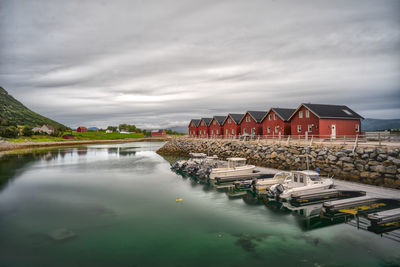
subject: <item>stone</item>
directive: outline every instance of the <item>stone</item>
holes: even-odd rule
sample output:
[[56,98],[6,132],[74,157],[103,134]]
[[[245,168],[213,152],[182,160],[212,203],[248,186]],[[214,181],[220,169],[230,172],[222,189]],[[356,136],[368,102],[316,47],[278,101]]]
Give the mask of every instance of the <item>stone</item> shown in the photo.
[[385,161],[387,159],[387,155],[385,154],[379,154],[377,158],[378,161]]
[[270,158],[272,159],[277,157],[277,153],[276,152],[272,152]]
[[385,167],[385,173],[392,174],[396,174],[397,171],[396,166],[392,165],[393,166]]
[[381,177],[382,175],[380,173],[374,172],[370,172],[369,174],[369,178],[373,178],[372,179]]
[[357,170],[362,171],[366,170],[365,169],[364,165],[360,164],[356,164],[355,166]]
[[377,154],[386,154],[387,153],[387,149],[385,148],[377,148],[376,151]]
[[370,156],[371,159],[375,159],[377,157],[377,153],[371,153]]
[[342,157],[338,160],[345,162],[352,163],[353,161],[353,159],[349,157]]
[[369,162],[368,160],[368,165],[373,166],[380,164],[376,161],[370,160]]
[[336,151],[335,156],[341,158],[339,157],[343,157],[347,156],[347,154],[342,152],[337,152]]
[[385,167],[382,165],[377,165],[375,166],[371,166],[370,169],[375,172],[384,173],[386,172],[386,167]]
[[365,171],[361,172],[360,173],[360,177],[364,178],[368,178],[370,174],[369,172]]
[[364,149],[364,153],[368,153],[369,154],[375,152],[375,149],[371,148],[366,148],[368,149]]
[[345,171],[349,171],[354,169],[354,165],[350,163],[343,163],[343,170]]
[[355,151],[356,151],[356,153],[360,154],[364,154],[364,149],[360,147],[357,147]]
[[300,154],[301,153],[297,150],[295,149],[291,149],[291,147],[288,151],[288,152],[296,155]]
[[364,154],[360,157],[363,159],[369,159],[369,154]]
[[387,150],[389,151],[387,152],[389,156],[395,157],[398,156],[399,153],[398,152],[396,149],[389,149],[391,150]]
[[387,178],[395,179],[396,178],[395,175],[391,174],[386,174],[388,173],[384,174],[384,177]]
[[326,158],[330,161],[336,161],[337,159],[337,157],[332,155],[330,155]]
[[312,157],[316,158],[318,154],[313,151],[310,153]]

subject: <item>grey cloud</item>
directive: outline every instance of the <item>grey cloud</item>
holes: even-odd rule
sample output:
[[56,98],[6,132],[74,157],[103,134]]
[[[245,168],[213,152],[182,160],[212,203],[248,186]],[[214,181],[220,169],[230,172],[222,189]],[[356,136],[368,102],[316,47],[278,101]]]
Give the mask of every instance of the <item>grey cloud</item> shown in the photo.
[[36,111],[71,126],[84,125],[104,126],[126,122],[149,128],[188,124],[190,118],[225,114],[229,112],[243,112],[250,109],[267,110],[272,106],[295,107],[302,102],[347,104],[365,116],[381,118],[396,118],[400,112],[400,21],[399,16],[400,2],[372,0],[334,1],[224,1],[152,1],[1,1],[0,9],[0,82],[9,92]]

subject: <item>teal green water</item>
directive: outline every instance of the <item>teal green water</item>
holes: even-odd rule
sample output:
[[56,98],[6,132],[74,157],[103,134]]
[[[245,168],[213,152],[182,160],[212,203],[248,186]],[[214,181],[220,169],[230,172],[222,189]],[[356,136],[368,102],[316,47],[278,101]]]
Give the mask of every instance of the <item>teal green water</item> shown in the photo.
[[[7,155],[0,158],[0,266],[295,266],[395,266],[400,264],[400,243],[344,223],[307,230],[301,217],[272,206],[266,206],[250,198],[229,199],[224,192],[220,192],[207,185],[202,185],[172,172],[168,161],[154,152],[162,143],[132,143],[115,145],[101,145],[72,148],[59,148],[33,151],[28,153]],[[57,241],[49,235],[57,229],[66,229],[76,235],[72,238]],[[177,203],[175,198],[184,198],[183,202]]]

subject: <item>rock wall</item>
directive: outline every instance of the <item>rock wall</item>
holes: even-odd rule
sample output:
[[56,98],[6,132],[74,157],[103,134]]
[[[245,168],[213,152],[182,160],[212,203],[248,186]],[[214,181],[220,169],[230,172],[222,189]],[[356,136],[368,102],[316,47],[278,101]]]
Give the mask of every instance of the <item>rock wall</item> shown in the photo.
[[286,170],[298,170],[307,169],[307,161],[310,169],[320,168],[321,174],[328,175],[333,175],[338,179],[342,179],[351,181],[383,186],[400,189],[400,148],[393,148],[357,147],[353,153],[353,149],[341,147],[314,146],[274,144],[269,145],[253,142],[254,143],[222,140],[203,140],[183,138],[180,139],[175,139],[167,143],[156,152],[162,155],[167,155],[188,156],[188,153],[195,152],[207,153],[210,155],[216,155],[220,158],[225,159],[229,157],[242,157],[247,158],[249,162],[258,166],[269,167]]

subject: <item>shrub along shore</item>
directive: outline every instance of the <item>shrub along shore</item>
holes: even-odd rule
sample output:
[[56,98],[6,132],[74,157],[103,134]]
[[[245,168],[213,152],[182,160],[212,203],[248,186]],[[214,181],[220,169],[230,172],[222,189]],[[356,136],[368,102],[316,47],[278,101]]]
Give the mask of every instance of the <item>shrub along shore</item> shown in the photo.
[[258,166],[269,167],[285,170],[304,170],[308,168],[312,170],[320,169],[322,175],[329,175],[339,179],[400,189],[400,147],[394,147],[387,148],[383,147],[357,147],[353,152],[353,149],[340,146],[333,146],[315,145],[311,146],[296,144],[287,145],[282,143],[266,144],[256,142],[249,142],[222,140],[203,140],[187,138],[174,139],[167,143],[156,152],[162,155],[186,156],[191,152],[205,153],[211,155],[217,155],[220,159],[225,159],[229,157],[245,157],[249,162]]

